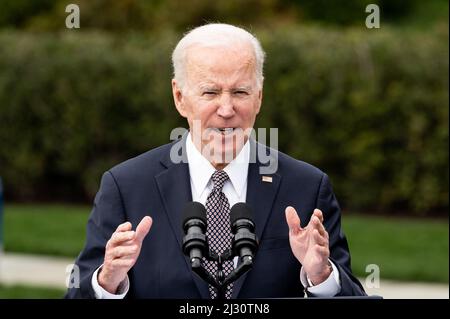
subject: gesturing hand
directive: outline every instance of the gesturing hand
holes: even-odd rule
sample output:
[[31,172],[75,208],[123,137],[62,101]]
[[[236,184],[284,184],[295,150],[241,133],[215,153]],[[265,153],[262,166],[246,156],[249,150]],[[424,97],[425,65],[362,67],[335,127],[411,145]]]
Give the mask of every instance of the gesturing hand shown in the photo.
[[126,277],[129,270],[133,267],[139,256],[143,240],[150,230],[152,223],[152,218],[148,216],[145,216],[138,225],[135,232],[131,230],[132,226],[130,222],[126,222],[118,226],[116,230],[112,235],[110,239],[107,243],[106,248],[103,266],[98,275],[98,281],[99,285],[109,292],[115,294],[119,285]]
[[332,269],[328,261],[329,255],[329,237],[323,225],[323,214],[319,209],[315,209],[311,218],[307,226],[302,228],[300,224],[300,219],[295,209],[289,206],[285,209],[286,218],[289,228],[289,238],[291,249],[294,255],[302,265],[308,277],[314,285],[319,284],[327,279],[331,273]]

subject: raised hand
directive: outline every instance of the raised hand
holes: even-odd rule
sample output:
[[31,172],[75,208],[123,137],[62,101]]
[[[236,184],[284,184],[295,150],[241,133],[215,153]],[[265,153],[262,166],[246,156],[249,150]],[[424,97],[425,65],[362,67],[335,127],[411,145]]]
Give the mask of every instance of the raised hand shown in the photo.
[[114,294],[116,292],[119,285],[126,277],[128,272],[135,264],[139,256],[141,249],[143,240],[150,230],[152,223],[152,218],[146,215],[137,226],[136,231],[132,231],[132,226],[130,222],[126,222],[118,226],[116,230],[112,235],[106,246],[103,266],[98,275],[98,282],[100,286],[107,291]]
[[285,209],[286,218],[289,228],[289,238],[291,249],[294,255],[302,265],[308,277],[314,285],[320,284],[328,278],[332,270],[328,260],[330,254],[329,249],[329,237],[323,225],[323,214],[319,209],[315,209],[311,218],[307,226],[302,228],[300,223],[300,219],[295,209],[289,206]]

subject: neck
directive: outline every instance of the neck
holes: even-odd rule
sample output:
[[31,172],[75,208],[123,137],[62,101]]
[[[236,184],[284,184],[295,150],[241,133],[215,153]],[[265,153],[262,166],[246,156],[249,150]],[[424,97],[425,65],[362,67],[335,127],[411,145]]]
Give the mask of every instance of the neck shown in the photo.
[[218,163],[210,162],[215,169],[218,170],[222,170],[229,164],[227,163]]

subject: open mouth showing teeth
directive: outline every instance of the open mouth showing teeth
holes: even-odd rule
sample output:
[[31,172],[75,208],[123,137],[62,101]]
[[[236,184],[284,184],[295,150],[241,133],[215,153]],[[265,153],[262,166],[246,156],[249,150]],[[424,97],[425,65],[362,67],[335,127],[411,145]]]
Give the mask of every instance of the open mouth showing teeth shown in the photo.
[[233,132],[234,130],[234,128],[215,128],[214,130],[223,134],[228,134]]

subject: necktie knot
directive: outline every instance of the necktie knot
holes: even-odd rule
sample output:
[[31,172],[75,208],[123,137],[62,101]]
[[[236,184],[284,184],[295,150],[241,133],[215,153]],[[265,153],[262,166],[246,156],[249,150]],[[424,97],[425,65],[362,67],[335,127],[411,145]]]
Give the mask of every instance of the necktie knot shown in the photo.
[[222,191],[224,184],[229,178],[229,177],[225,171],[221,170],[216,170],[212,175],[213,187],[213,191],[218,191],[218,192]]

